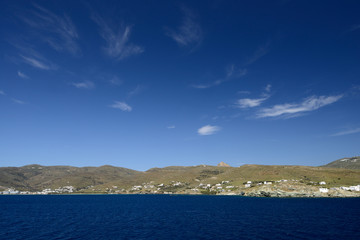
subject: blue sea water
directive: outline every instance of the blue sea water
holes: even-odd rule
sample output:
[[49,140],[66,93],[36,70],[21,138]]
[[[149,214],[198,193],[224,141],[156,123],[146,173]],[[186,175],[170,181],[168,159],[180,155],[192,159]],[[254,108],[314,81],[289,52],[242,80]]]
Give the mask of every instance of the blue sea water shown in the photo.
[[346,199],[325,198],[319,199],[302,198],[298,199],[276,198],[256,198],[232,196],[190,196],[150,195],[73,195],[21,196],[0,196],[0,239],[131,239],[360,239],[360,198]]

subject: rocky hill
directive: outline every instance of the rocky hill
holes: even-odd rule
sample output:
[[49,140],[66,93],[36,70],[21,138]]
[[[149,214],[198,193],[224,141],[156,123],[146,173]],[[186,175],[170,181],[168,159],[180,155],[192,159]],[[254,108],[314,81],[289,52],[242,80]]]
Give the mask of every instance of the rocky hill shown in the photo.
[[100,167],[43,166],[39,165],[29,165],[21,167],[0,167],[0,191],[7,191],[11,189],[25,193],[94,193],[163,193],[198,194],[241,194],[251,196],[289,196],[322,196],[318,189],[323,188],[332,189],[329,194],[333,196],[351,196],[358,194],[339,187],[356,186],[360,184],[360,169],[350,169],[323,167],[246,165],[239,167],[232,167],[221,164],[221,166],[215,166],[203,165],[186,167],[182,166],[174,166],[162,168],[153,168],[143,172],[124,168],[105,165]]
[[222,161],[216,166],[223,167],[230,167],[230,165]]
[[33,191],[41,190],[47,188],[55,188],[70,185],[75,186],[76,189],[81,189],[90,186],[100,185],[108,183],[112,181],[121,181],[126,183],[128,178],[133,178],[140,174],[141,172],[129,169],[119,167],[115,167],[107,165],[99,167],[82,167],[82,168],[67,166],[51,166],[31,165],[27,165],[22,167],[4,167],[0,168],[0,189],[10,187],[18,189]]
[[360,156],[355,156],[357,157],[344,158],[331,162],[330,163],[323,166],[323,167],[336,168],[353,169],[360,169]]

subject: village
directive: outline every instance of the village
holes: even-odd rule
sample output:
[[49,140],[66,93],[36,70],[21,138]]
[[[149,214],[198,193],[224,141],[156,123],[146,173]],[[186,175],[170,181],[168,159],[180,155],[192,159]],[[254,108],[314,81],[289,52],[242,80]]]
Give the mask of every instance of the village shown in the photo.
[[194,195],[198,194],[215,195],[235,195],[248,196],[271,197],[360,197],[360,185],[352,186],[328,187],[326,181],[314,182],[310,182],[305,185],[301,180],[290,179],[292,180],[283,179],[275,181],[246,181],[240,185],[233,184],[230,180],[213,183],[200,182],[195,186],[186,182],[172,181],[169,183],[156,183],[153,181],[136,185],[126,188],[121,188],[115,185],[110,187],[102,188],[92,186],[88,186],[82,189],[76,189],[72,186],[65,186],[53,189],[47,188],[40,191],[21,191],[14,188],[9,188],[4,191],[0,191],[1,195],[38,195],[61,194],[183,194]]

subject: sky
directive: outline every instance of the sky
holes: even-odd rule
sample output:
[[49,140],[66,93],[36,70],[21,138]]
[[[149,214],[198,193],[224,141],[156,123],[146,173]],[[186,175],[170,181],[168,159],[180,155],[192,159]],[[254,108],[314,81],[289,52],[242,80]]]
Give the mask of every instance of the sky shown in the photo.
[[254,1],[53,1],[2,0],[0,7],[0,166],[21,166],[29,164],[87,166],[113,165],[139,170],[176,165],[189,166],[202,164],[215,165],[221,161],[236,167],[244,164],[297,165],[319,166],[340,158],[360,155],[360,26],[360,1],[300,1],[290,0]]

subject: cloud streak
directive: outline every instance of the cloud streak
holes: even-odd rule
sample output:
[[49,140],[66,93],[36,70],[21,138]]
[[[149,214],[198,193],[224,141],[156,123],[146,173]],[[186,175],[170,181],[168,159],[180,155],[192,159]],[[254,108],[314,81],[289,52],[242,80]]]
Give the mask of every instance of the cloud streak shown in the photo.
[[96,86],[95,85],[93,82],[89,81],[86,81],[82,82],[74,82],[70,84],[76,87],[76,88],[83,89],[92,89]]
[[233,79],[240,78],[246,75],[247,73],[247,69],[245,69],[234,67],[236,66],[232,64],[226,69],[226,73],[225,77],[221,78],[210,83],[204,84],[196,84],[192,85],[193,88],[202,89],[210,88],[216,86],[220,85],[225,82],[229,81]]
[[56,65],[53,64],[48,61],[44,58],[38,58],[26,56],[20,54],[20,56],[24,62],[33,67],[43,70],[53,70],[57,69]]
[[257,114],[257,118],[276,117],[294,117],[301,113],[313,111],[325,106],[336,102],[341,99],[344,95],[338,95],[336,96],[313,96],[305,99],[299,103],[287,103],[283,104],[275,105],[273,107],[261,109]]
[[346,32],[351,32],[356,31],[360,29],[360,24],[356,24],[358,25],[354,25],[349,28]]
[[268,97],[264,97],[264,98],[253,99],[247,98],[243,99],[239,99],[236,103],[236,106],[239,108],[245,109],[246,108],[251,108],[259,106],[266,100],[268,99]]
[[221,130],[221,128],[217,126],[207,125],[205,126],[204,126],[198,129],[198,131],[197,131],[199,135],[203,135],[204,136],[208,135],[212,135]]
[[32,4],[35,6],[36,10],[32,11],[32,18],[20,17],[24,22],[31,27],[39,30],[41,34],[41,39],[47,43],[51,47],[57,51],[66,51],[74,55],[78,54],[81,51],[77,43],[77,39],[79,38],[76,28],[72,22],[69,16],[65,14],[62,16],[57,15],[50,11],[36,4]]
[[21,104],[25,104],[27,103],[18,99],[13,98],[11,99],[14,103]]
[[179,26],[177,30],[167,29],[166,30],[166,35],[173,39],[179,46],[191,46],[196,47],[200,45],[202,41],[202,35],[203,37],[202,29],[200,25],[196,20],[196,16],[195,15],[190,9],[183,7],[182,9],[183,17],[181,25]]
[[332,136],[340,136],[347,135],[351,134],[360,133],[360,128],[354,128],[356,129],[352,129],[339,132],[331,135]]
[[120,26],[117,30],[113,30],[105,21],[104,19],[97,14],[93,13],[92,18],[95,23],[99,26],[99,32],[101,36],[106,42],[106,46],[103,48],[105,53],[109,56],[114,58],[118,60],[122,60],[131,56],[140,54],[144,52],[144,48],[140,46],[134,44],[129,41],[132,27],[133,26],[127,25]]
[[246,108],[251,108],[259,106],[270,97],[271,85],[269,84],[267,84],[264,90],[265,90],[265,93],[262,93],[260,98],[245,98],[237,100],[236,104],[235,102],[237,108],[245,109]]
[[143,91],[144,91],[145,87],[142,85],[137,85],[135,88],[128,93],[128,98],[135,96],[139,94]]
[[245,66],[246,66],[250,65],[254,63],[264,56],[269,52],[270,42],[271,41],[269,41],[264,44],[258,47],[254,53],[248,59],[245,64]]
[[30,78],[28,76],[20,71],[17,72],[17,73],[20,78],[26,79]]
[[119,86],[123,84],[123,81],[118,78],[117,76],[113,76],[109,81],[110,84],[115,86]]
[[111,105],[109,107],[117,109],[119,109],[126,112],[130,112],[132,111],[132,107],[127,104],[128,103],[117,101],[113,101],[115,102]]

